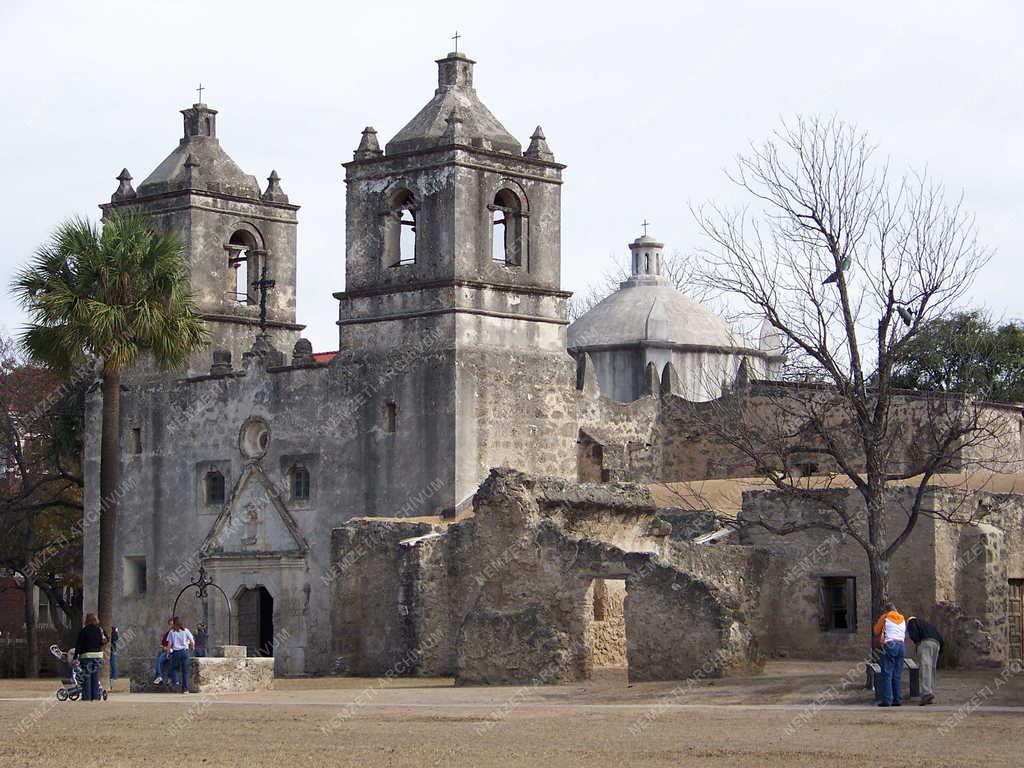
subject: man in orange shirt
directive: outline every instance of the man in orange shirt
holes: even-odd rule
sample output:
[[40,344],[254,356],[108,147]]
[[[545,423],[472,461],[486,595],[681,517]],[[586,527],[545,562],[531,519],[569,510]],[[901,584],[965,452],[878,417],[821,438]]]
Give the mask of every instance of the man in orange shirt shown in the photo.
[[881,649],[880,660],[882,683],[880,707],[901,706],[901,681],[905,655],[906,623],[903,616],[897,611],[894,604],[887,603],[884,612],[873,627],[876,645]]

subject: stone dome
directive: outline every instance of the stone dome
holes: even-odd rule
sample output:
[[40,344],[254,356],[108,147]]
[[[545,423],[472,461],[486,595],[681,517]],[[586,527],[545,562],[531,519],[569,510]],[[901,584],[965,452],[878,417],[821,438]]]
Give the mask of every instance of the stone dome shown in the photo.
[[[659,389],[659,381],[675,381],[673,393],[691,400],[705,400],[720,396],[723,388],[732,384],[745,359],[756,377],[764,375],[766,354],[751,347],[715,313],[681,292],[662,274],[664,245],[645,233],[630,243],[632,276],[613,293],[572,323],[567,330],[567,350],[580,361],[585,353],[591,359],[602,395],[621,402],[630,402]],[[652,365],[657,376],[651,376]]]
[[721,318],[699,303],[681,293],[665,278],[635,277],[620,284],[620,289],[602,301],[569,326],[567,336],[569,349],[584,349],[592,347],[630,345],[646,342],[658,342],[687,347],[733,349],[743,347]]

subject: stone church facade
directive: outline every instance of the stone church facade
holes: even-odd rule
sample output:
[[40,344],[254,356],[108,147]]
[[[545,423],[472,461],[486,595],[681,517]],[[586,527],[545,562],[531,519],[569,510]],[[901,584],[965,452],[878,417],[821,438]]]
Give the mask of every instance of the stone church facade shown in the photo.
[[[538,126],[525,149],[481,102],[473,85],[473,60],[454,52],[439,61],[434,97],[381,149],[375,129],[366,127],[346,171],[346,280],[339,301],[339,350],[316,355],[295,321],[297,211],[273,171],[264,189],[232,161],[216,140],[216,111],[201,103],[186,109],[180,145],[135,189],[126,170],[104,212],[139,211],[182,236],[193,288],[214,342],[173,375],[140,366],[128,380],[121,411],[122,480],[117,546],[116,623],[146,657],[181,590],[202,566],[224,592],[199,603],[188,592],[177,605],[187,622],[208,621],[213,644],[235,639],[254,654],[273,655],[277,674],[386,673],[411,652],[405,671],[457,675],[469,682],[535,678],[542,667],[552,681],[583,678],[595,662],[588,638],[625,639],[632,677],[685,676],[704,663],[682,642],[689,636],[718,651],[715,673],[749,668],[803,628],[778,627],[763,610],[762,587],[778,559],[762,541],[702,546],[714,526],[696,511],[660,509],[647,485],[750,475],[753,469],[694,430],[692,416],[709,393],[695,395],[684,367],[694,361],[737,383],[720,395],[758,401],[745,379],[770,374],[778,363],[777,349],[688,334],[630,337],[625,346],[578,334],[574,360],[568,349],[567,292],[560,287],[562,171]],[[86,451],[86,553],[98,548],[99,402],[90,401]],[[654,264],[645,262],[639,283],[657,287],[665,328],[702,314],[665,295]],[[95,599],[96,558],[85,556],[86,604]],[[277,284],[262,297],[252,284],[264,275]],[[1008,408],[1002,418],[1019,431],[1020,409]],[[620,383],[602,395],[602,381],[615,368]],[[596,370],[590,351],[611,355]],[[595,628],[598,613],[618,623]]]

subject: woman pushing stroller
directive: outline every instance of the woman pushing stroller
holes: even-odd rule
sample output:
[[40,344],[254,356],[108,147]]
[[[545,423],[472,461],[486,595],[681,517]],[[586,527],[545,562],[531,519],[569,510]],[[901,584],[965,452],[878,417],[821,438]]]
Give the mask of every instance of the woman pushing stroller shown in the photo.
[[99,624],[96,614],[88,613],[85,618],[85,623],[78,635],[75,647],[75,654],[81,663],[83,679],[81,701],[99,701],[102,697],[99,674],[103,659],[103,645],[107,644],[107,639]]

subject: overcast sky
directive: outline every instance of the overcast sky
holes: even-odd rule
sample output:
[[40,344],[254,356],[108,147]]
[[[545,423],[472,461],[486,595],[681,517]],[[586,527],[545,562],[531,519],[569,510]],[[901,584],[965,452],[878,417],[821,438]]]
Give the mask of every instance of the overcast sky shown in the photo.
[[[451,49],[453,32],[461,33],[460,48],[476,59],[475,84],[482,101],[525,146],[535,125],[542,125],[558,161],[568,164],[563,191],[562,286],[582,291],[637,234],[645,216],[669,250],[689,251],[701,243],[686,205],[710,199],[730,203],[741,199],[722,174],[738,151],[769,133],[782,117],[804,114],[836,115],[867,130],[896,168],[926,168],[977,213],[982,239],[998,252],[977,283],[971,300],[1004,317],[1022,317],[1020,257],[1024,243],[1018,212],[1024,195],[1022,6],[1014,2],[737,2],[628,2],[606,9],[600,3],[388,2],[358,3],[180,0],[109,2],[0,0],[0,75],[4,83],[0,199],[4,241],[0,261],[4,285],[60,220],[73,214],[94,216],[116,187],[115,175],[126,165],[138,184],[177,144],[182,129],[179,111],[196,100],[195,86],[204,83],[204,100],[219,111],[218,135],[227,152],[262,183],[273,167],[299,211],[298,314],[317,350],[337,349],[336,304],[330,293],[344,287],[344,162],[350,159],[364,125],[376,126],[384,144],[430,99],[437,82],[435,60]],[[0,298],[1,326],[13,333],[22,320],[7,291]]]

